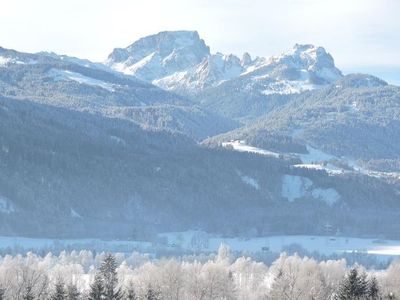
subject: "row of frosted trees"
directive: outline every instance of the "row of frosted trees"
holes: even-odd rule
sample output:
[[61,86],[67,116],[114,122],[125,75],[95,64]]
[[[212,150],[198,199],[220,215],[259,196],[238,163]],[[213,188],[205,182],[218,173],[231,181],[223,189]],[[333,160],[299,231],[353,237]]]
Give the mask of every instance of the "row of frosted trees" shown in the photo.
[[126,299],[149,300],[209,300],[235,299],[246,300],[271,299],[294,300],[311,299],[354,300],[400,299],[400,263],[392,263],[385,271],[365,270],[360,266],[347,267],[344,260],[318,262],[312,259],[282,254],[270,267],[243,256],[233,261],[226,247],[221,247],[217,256],[202,256],[177,259],[152,260],[148,256],[135,253],[129,256],[106,254],[94,255],[88,251],[62,253],[58,256],[49,255],[42,257],[30,253],[25,256],[7,256],[0,258],[0,299],[32,300],[37,299],[71,300],[84,299],[97,300]]

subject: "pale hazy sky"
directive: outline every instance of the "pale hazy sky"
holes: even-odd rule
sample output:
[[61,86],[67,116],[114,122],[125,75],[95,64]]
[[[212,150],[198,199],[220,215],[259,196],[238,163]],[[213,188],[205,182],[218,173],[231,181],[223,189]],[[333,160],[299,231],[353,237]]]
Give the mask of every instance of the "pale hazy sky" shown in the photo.
[[197,30],[213,52],[233,53],[239,55],[246,51],[253,55],[266,56],[279,53],[297,43],[310,43],[323,46],[334,56],[337,66],[345,70],[351,70],[355,68],[386,68],[400,70],[400,0],[196,0],[28,0],[0,0],[0,46],[28,52],[48,51],[101,61],[116,47],[126,47],[138,38],[161,31],[182,29]]

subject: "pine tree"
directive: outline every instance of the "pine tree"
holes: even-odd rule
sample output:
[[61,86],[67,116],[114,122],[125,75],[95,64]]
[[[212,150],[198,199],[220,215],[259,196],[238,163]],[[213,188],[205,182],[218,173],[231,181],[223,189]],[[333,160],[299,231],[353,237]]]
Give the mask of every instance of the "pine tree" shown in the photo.
[[95,275],[94,282],[90,285],[89,300],[103,300],[105,299],[104,294],[104,287],[102,278],[100,274],[99,273]]
[[368,286],[369,282],[368,281],[367,274],[364,272],[358,276],[359,280],[358,294],[360,297],[365,296],[367,296],[368,292]]
[[337,293],[335,297],[336,300],[349,300],[362,299],[362,297],[367,296],[367,288],[366,277],[365,273],[359,275],[356,268],[352,268],[340,285]]
[[367,291],[367,293],[368,299],[372,300],[376,300],[380,299],[379,291],[379,287],[378,282],[375,276],[372,276],[368,282]]
[[60,281],[58,281],[55,286],[55,289],[53,293],[50,298],[52,300],[66,300],[67,298],[67,294],[64,285],[64,283]]
[[67,299],[70,300],[78,300],[80,296],[80,294],[76,285],[74,284],[72,284],[67,286]]
[[5,295],[4,297],[5,293],[5,289],[1,288],[0,289],[0,300],[5,300]]
[[23,296],[23,300],[34,300],[35,298],[34,294],[32,290],[32,286],[28,285],[25,290],[25,292]]
[[120,300],[123,296],[121,291],[118,287],[118,281],[117,274],[116,270],[117,266],[115,258],[112,254],[108,254],[105,258],[100,268],[100,273],[103,281],[104,287],[104,292],[105,298],[103,299],[110,300]]

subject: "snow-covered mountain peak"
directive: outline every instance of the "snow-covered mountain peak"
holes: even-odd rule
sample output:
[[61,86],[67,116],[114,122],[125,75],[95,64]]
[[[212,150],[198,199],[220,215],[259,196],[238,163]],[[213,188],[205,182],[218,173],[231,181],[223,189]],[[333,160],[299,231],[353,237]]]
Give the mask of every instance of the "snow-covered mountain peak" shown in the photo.
[[296,93],[315,88],[331,83],[342,77],[340,70],[336,68],[332,56],[323,48],[308,44],[297,44],[284,53],[269,58],[261,57],[252,58],[247,52],[240,58],[232,54],[227,55],[220,53],[211,54],[209,48],[196,31],[166,31],[142,38],[126,48],[122,49],[115,49],[108,58],[106,65],[117,71],[136,76],[140,79],[150,82],[162,88],[184,94],[196,94],[205,89],[216,87],[226,82],[234,79],[238,81],[237,84],[248,90],[253,90],[253,87],[263,94],[281,94]]
[[311,64],[321,59],[329,61],[330,64],[333,64],[333,60],[331,56],[327,53],[323,47],[318,47],[311,44],[295,44],[292,48],[278,55],[270,57],[271,62],[277,62],[275,63],[281,62],[283,63],[294,62],[306,64]]
[[[315,84],[325,84],[333,82],[342,77],[340,70],[336,68],[332,57],[323,47],[319,47],[309,44],[295,44],[293,48],[279,55],[271,57],[267,63],[270,68],[274,68],[284,77],[289,74],[294,75],[300,79],[304,78],[304,73],[308,73],[307,80]],[[294,74],[297,70],[298,76]]]
[[243,67],[246,67],[250,65],[253,61],[249,53],[247,52],[245,52],[242,57],[241,61],[240,62]]
[[116,70],[129,74],[135,75],[140,78],[149,81],[155,80],[172,75],[177,72],[181,72],[198,64],[206,57],[210,54],[209,48],[196,31],[165,31],[157,34],[148,36],[140,39],[124,49],[118,48],[113,51],[107,59],[106,64]]

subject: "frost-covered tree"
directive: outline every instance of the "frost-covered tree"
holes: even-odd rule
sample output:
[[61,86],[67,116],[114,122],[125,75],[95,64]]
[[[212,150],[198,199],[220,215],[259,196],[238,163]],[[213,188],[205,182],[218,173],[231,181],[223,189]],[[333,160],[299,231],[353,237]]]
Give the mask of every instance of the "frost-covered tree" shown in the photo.
[[4,289],[0,287],[0,300],[5,300],[5,289]]
[[62,281],[58,281],[55,285],[55,289],[50,298],[52,300],[66,300],[67,298],[67,292],[66,292],[64,283]]
[[[235,260],[224,246],[218,255],[214,255],[183,259],[150,259],[137,253],[116,259],[120,264],[110,259],[107,267],[103,267],[108,256],[103,253],[94,256],[85,251],[81,253],[62,253],[58,256],[50,254],[43,257],[32,254],[0,257],[0,287],[4,288],[4,299],[16,300],[45,300],[57,299],[80,300],[106,300],[105,278],[111,278],[116,292],[123,286],[126,291],[121,299],[128,300],[177,300],[181,299],[188,300],[311,300],[367,300],[398,299],[400,294],[400,262],[394,262],[385,270],[377,272],[370,270],[361,271],[361,267],[348,269],[345,260],[331,260],[319,262],[313,259],[296,255],[289,256],[283,253],[269,268],[265,263],[257,262],[248,257],[241,257]],[[65,298],[60,289],[48,282],[64,282]],[[94,278],[88,288],[87,278]],[[100,271],[108,270],[108,277]]]
[[104,300],[119,300],[123,297],[121,289],[118,286],[118,279],[116,270],[117,266],[115,256],[111,254],[107,254],[105,258],[100,267],[100,275],[101,275],[104,288]]
[[321,271],[319,264],[315,260],[307,258],[301,258],[297,255],[289,256],[282,254],[277,261],[274,262],[271,268],[272,282],[271,290],[269,294],[269,299],[283,299],[287,300],[302,299],[316,299],[320,300],[327,299],[326,279]]
[[174,300],[182,298],[183,290],[183,279],[184,275],[182,269],[182,264],[175,260],[167,260],[162,262],[159,266],[158,277],[160,282],[158,284],[160,287],[163,300]]
[[150,285],[147,288],[146,293],[144,299],[147,300],[161,300],[161,296],[159,290],[155,288]]
[[67,300],[79,300],[80,294],[80,293],[76,285],[75,284],[71,284],[67,286]]
[[128,300],[137,300],[139,299],[134,289],[132,288],[128,288],[126,293],[124,294],[126,294],[125,299]]
[[22,298],[24,300],[34,300],[35,298],[35,296],[32,290],[32,286],[28,285],[26,288]]

